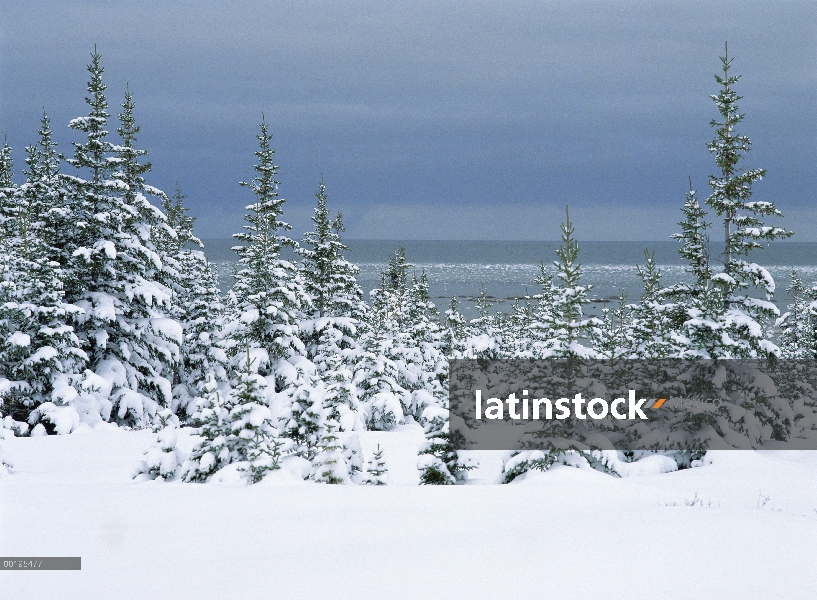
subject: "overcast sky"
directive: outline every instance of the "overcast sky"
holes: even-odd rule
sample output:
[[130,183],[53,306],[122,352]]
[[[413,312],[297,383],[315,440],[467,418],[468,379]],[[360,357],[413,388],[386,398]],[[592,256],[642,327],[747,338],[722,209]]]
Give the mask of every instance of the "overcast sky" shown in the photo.
[[22,171],[23,147],[34,141],[43,106],[48,112],[62,152],[80,138],[66,127],[69,119],[86,114],[86,68],[95,42],[102,57],[112,115],[122,101],[127,81],[134,96],[141,145],[154,165],[147,182],[172,193],[176,180],[187,194],[200,237],[227,237],[242,227],[243,207],[253,199],[236,182],[250,179],[262,111],[271,127],[287,221],[294,223],[296,236],[308,229],[317,186],[323,174],[331,207],[344,211],[348,238],[415,239],[557,239],[565,203],[569,203],[580,240],[662,240],[675,231],[689,176],[705,198],[715,162],[706,149],[716,111],[708,95],[718,92],[713,77],[727,39],[746,117],[739,130],[754,141],[745,167],[768,169],[768,177],[756,185],[755,199],[776,201],[799,241],[817,241],[817,2],[475,2],[85,2],[0,2],[0,127],[15,150],[16,172]]

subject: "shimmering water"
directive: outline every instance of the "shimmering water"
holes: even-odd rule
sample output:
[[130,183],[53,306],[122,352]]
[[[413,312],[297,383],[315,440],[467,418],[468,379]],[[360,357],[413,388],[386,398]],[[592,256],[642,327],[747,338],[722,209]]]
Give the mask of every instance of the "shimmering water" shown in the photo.
[[[535,283],[541,260],[549,266],[554,259],[558,242],[403,241],[407,258],[418,274],[425,269],[429,279],[431,295],[438,307],[444,311],[452,296],[456,296],[465,314],[474,314],[470,308],[481,291],[496,301],[499,308],[507,308],[514,297],[539,293]],[[644,249],[649,248],[660,266],[664,284],[668,285],[689,280],[685,267],[677,252],[678,244],[674,242],[580,242],[580,260],[584,269],[584,283],[594,285],[590,295],[595,300],[592,312],[623,295],[629,300],[637,300],[642,292],[642,285],[635,266],[644,263]],[[777,284],[776,300],[782,309],[790,301],[785,291],[789,285],[791,268],[796,268],[805,283],[817,281],[817,243],[780,242],[757,252],[751,258],[768,269]],[[380,283],[380,273],[401,242],[381,240],[348,240],[348,258],[360,267],[359,281],[366,293]],[[231,274],[235,261],[231,240],[205,240],[205,252],[219,270],[221,290],[226,292],[232,282]],[[710,252],[714,264],[717,260],[719,249],[713,246]]]

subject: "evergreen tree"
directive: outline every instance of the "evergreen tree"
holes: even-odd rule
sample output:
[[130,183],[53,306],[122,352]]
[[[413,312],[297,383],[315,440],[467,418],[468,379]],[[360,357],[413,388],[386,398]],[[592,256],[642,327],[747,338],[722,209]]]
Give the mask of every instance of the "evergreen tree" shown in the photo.
[[229,440],[232,432],[230,412],[233,407],[232,399],[225,394],[219,388],[218,383],[211,373],[203,390],[205,395],[199,406],[199,410],[196,416],[197,420],[201,424],[200,431],[201,440],[192,451],[190,459],[184,463],[182,475],[185,481],[206,481],[219,470],[231,462],[231,452]]
[[355,433],[349,436],[343,443],[343,456],[348,468],[348,473],[350,481],[356,484],[360,483],[363,476],[363,472],[364,462],[363,453],[358,434]]
[[152,429],[154,434],[151,444],[144,454],[143,458],[137,466],[132,478],[142,481],[161,479],[165,481],[173,480],[179,475],[186,458],[185,454],[177,447],[177,436],[179,425],[179,419],[168,409],[163,409],[158,412]]
[[456,297],[452,296],[449,308],[445,313],[443,329],[443,336],[442,341],[444,354],[450,359],[462,358],[465,350],[465,342],[467,326],[468,324],[465,318],[459,311]]
[[440,324],[438,312],[430,297],[428,279],[424,269],[418,279],[415,273],[412,277],[412,284],[408,291],[407,343],[401,354],[402,364],[404,363],[406,387],[412,391],[412,397],[410,405],[406,407],[406,412],[420,421],[425,407],[432,405],[441,405],[448,397],[448,362],[444,352],[443,332]]
[[356,362],[353,382],[357,389],[361,409],[368,429],[381,430],[390,429],[403,421],[403,407],[410,403],[410,394],[401,384],[402,376],[395,359],[395,339],[397,332],[388,312],[387,295],[381,292],[385,287],[385,278],[383,278],[382,288],[373,291],[373,301],[369,315],[366,333],[362,340],[362,348]]
[[491,302],[487,296],[486,291],[482,288],[477,304],[478,317],[471,320],[468,328],[469,332],[464,351],[464,358],[477,359],[497,359],[506,357],[502,347],[503,333],[501,324],[497,316],[491,313]]
[[306,291],[313,299],[314,311],[312,316],[299,324],[307,356],[316,365],[318,375],[325,384],[324,389],[331,416],[339,422],[341,429],[350,430],[359,422],[357,392],[352,382],[354,368],[361,352],[360,337],[365,324],[366,306],[362,298],[362,291],[356,280],[358,268],[347,261],[342,252],[349,249],[342,243],[340,233],[344,230],[340,212],[332,222],[329,212],[324,184],[322,180],[317,195],[318,204],[313,215],[314,231],[304,234],[304,244],[296,250],[302,258],[301,269]]
[[[777,347],[766,338],[766,322],[780,314],[770,300],[775,290],[774,280],[766,269],[745,259],[752,251],[764,247],[761,243],[789,237],[793,234],[779,227],[765,225],[762,217],[783,215],[772,202],[752,200],[752,185],[765,176],[765,169],[742,170],[737,166],[751,148],[749,137],[735,134],[735,128],[745,117],[738,112],[737,102],[742,98],[732,89],[740,77],[729,74],[731,62],[726,45],[724,56],[720,58],[724,76],[714,75],[720,87],[719,94],[711,96],[717,106],[722,120],[712,120],[711,125],[716,131],[715,139],[706,146],[714,156],[720,175],[711,175],[709,183],[713,193],[705,200],[724,222],[724,272],[714,276],[723,290],[726,306],[725,318],[731,331],[730,354],[737,356],[765,356],[778,353]],[[743,291],[748,288],[760,289],[765,295],[766,301],[744,295]]]
[[364,484],[375,485],[387,485],[389,480],[388,469],[386,462],[383,456],[383,452],[378,444],[377,449],[373,456],[369,460],[367,464],[366,475],[363,481]]
[[726,309],[724,281],[713,277],[708,247],[709,239],[707,231],[711,225],[705,221],[706,213],[700,205],[691,184],[681,211],[685,218],[680,223],[681,233],[673,234],[672,238],[682,242],[678,252],[688,265],[686,271],[693,276],[693,282],[677,284],[665,290],[666,297],[675,301],[675,309],[668,312],[671,320],[670,328],[676,333],[677,352],[680,357],[725,358],[731,356],[729,348],[723,348],[723,328]]
[[515,451],[503,458],[503,464],[501,481],[504,485],[510,483],[517,478],[530,471],[547,471],[555,463],[565,456],[565,452],[560,450],[549,450],[545,451],[537,450],[527,450],[525,451]]
[[601,315],[596,325],[590,331],[589,335],[593,346],[599,357],[613,361],[628,357],[630,348],[632,344],[632,333],[629,320],[631,310],[625,303],[625,297],[621,296],[617,307],[611,309],[607,307],[602,308]]
[[239,375],[237,387],[233,390],[233,407],[230,411],[231,428],[229,442],[232,462],[241,461],[247,463],[239,469],[248,473],[250,483],[258,483],[268,472],[280,468],[278,463],[282,452],[283,444],[278,438],[278,433],[273,423],[272,416],[262,394],[266,384],[263,378],[253,371],[249,352],[248,350],[245,368]]
[[47,258],[44,243],[37,236],[37,230],[26,231],[26,213],[22,212],[16,220],[23,232],[5,245],[4,269],[0,281],[0,375],[11,382],[5,400],[8,406],[7,410],[19,420],[27,420],[30,412],[44,402],[54,401],[60,404],[68,404],[77,398],[76,378],[87,358],[73,329],[67,322],[81,310],[65,302],[59,267]]
[[190,417],[195,410],[196,399],[201,397],[209,373],[213,373],[218,381],[227,381],[228,359],[221,345],[224,307],[220,295],[216,274],[202,251],[204,245],[193,233],[194,218],[186,214],[188,210],[183,203],[185,197],[178,185],[172,200],[166,197],[163,206],[167,216],[167,227],[155,231],[166,278],[166,285],[173,291],[173,305],[172,316],[183,325],[184,335],[173,383],[173,411],[183,417]]
[[[534,352],[537,357],[546,358],[593,358],[597,356],[595,351],[583,345],[582,341],[587,338],[592,328],[598,324],[598,319],[584,317],[583,307],[589,303],[588,294],[592,286],[581,285],[582,268],[578,261],[579,247],[574,237],[574,229],[566,207],[566,220],[561,225],[563,246],[556,251],[559,260],[553,263],[559,284],[553,283],[545,295],[550,306],[537,314],[538,318],[530,327],[539,339],[534,344]],[[548,281],[543,277],[542,282]]]
[[465,483],[467,477],[467,472],[477,467],[476,461],[460,456],[459,452],[453,449],[450,441],[448,409],[440,407],[428,407],[423,416],[425,423],[425,433],[426,441],[420,446],[417,466],[420,471],[420,482],[424,485],[448,485]]
[[530,297],[526,296],[522,298],[515,298],[512,306],[511,313],[504,318],[502,330],[503,335],[502,342],[502,347],[507,355],[516,358],[533,358],[533,340],[530,334],[530,327],[534,320],[534,312]]
[[171,384],[168,379],[178,358],[178,347],[182,340],[182,328],[176,321],[167,317],[171,296],[170,290],[161,283],[161,262],[151,239],[151,229],[165,218],[159,210],[149,204],[142,193],[146,188],[140,178],[146,167],[137,161],[144,153],[133,146],[138,128],[133,124],[131,95],[126,96],[123,113],[120,117],[123,145],[117,147],[107,140],[107,103],[99,55],[95,50],[88,69],[91,76],[88,86],[89,116],[71,120],[70,127],[86,134],[84,143],[74,143],[75,151],[68,164],[91,173],[88,179],[77,176],[65,177],[71,188],[71,207],[75,230],[67,245],[71,255],[66,299],[84,309],[75,322],[75,328],[88,353],[90,370],[112,387],[111,398],[117,421],[138,426],[148,424],[159,408],[171,404]]
[[4,139],[3,145],[0,149],[0,231],[2,234],[1,241],[10,237],[11,231],[7,228],[14,227],[10,221],[16,214],[17,202],[15,198],[17,194],[16,186],[13,180],[14,175],[13,170],[12,149]]
[[225,333],[230,336],[233,358],[246,345],[263,350],[269,357],[257,366],[262,374],[271,373],[270,362],[305,353],[305,349],[298,337],[298,322],[311,304],[295,264],[280,257],[282,248],[296,246],[295,242],[280,233],[292,229],[289,224],[281,221],[284,199],[278,196],[276,176],[278,167],[273,164],[274,151],[270,146],[271,136],[266,123],[262,118],[261,133],[257,137],[260,147],[255,153],[259,163],[253,167],[257,175],[250,183],[240,182],[255,195],[255,202],[247,207],[245,232],[234,234],[235,238],[245,244],[234,248],[240,258],[240,265],[228,304],[229,321]]
[[679,348],[672,329],[672,314],[677,308],[671,303],[666,302],[665,292],[661,287],[661,272],[654,260],[654,254],[645,250],[646,265],[636,267],[644,286],[644,290],[640,302],[630,307],[632,321],[627,336],[630,342],[630,357],[638,359],[662,359],[677,355]]
[[792,268],[791,275],[791,283],[787,291],[792,300],[787,311],[778,319],[776,326],[780,328],[779,344],[782,358],[800,360],[817,358],[817,288],[807,289],[796,270]]
[[300,361],[294,366],[297,374],[293,382],[286,388],[289,399],[289,413],[285,428],[287,437],[293,441],[294,447],[294,452],[301,455],[308,460],[312,460],[318,451],[318,446],[321,434],[332,411],[332,404],[330,400],[330,407],[325,406],[327,398],[326,388],[324,382],[318,375],[313,364],[305,359]]
[[318,203],[312,218],[315,228],[312,232],[304,233],[304,244],[296,250],[302,258],[301,271],[306,292],[313,298],[314,309],[318,317],[346,317],[359,320],[365,317],[365,308],[363,302],[362,291],[356,280],[356,275],[359,269],[344,258],[343,253],[349,249],[343,244],[340,235],[344,230],[342,216],[339,212],[334,220],[330,219],[324,182],[321,180],[317,194]]
[[[57,179],[53,150],[48,140],[47,117],[44,117],[46,135],[45,152],[36,146],[28,146],[25,171],[26,182],[17,188],[9,181],[11,164],[4,158],[2,189],[4,219],[0,241],[0,375],[11,381],[6,400],[10,411],[20,419],[28,419],[31,412],[44,402],[71,403],[79,395],[73,385],[87,358],[73,329],[68,323],[81,310],[65,301],[63,287],[64,271],[51,257],[54,253],[45,241],[49,234],[49,200],[54,199],[53,186]],[[52,412],[44,409],[41,414],[47,416]]]
[[320,440],[318,453],[313,462],[311,478],[318,483],[335,484],[349,483],[348,468],[343,453],[343,446],[339,441],[336,432],[338,425],[333,419],[329,419]]

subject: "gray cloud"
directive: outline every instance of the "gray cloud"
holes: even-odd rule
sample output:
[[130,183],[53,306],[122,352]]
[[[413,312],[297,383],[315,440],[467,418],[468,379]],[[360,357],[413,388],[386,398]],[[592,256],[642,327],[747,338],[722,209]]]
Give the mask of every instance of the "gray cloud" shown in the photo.
[[307,226],[317,181],[323,173],[332,201],[347,214],[349,237],[474,237],[472,231],[491,224],[490,237],[554,238],[559,231],[548,225],[567,201],[576,209],[576,227],[590,239],[661,239],[674,225],[689,175],[703,194],[714,164],[704,146],[711,136],[713,77],[725,38],[729,40],[747,116],[742,129],[756,144],[746,165],[767,167],[770,176],[757,186],[758,197],[773,199],[795,220],[799,240],[817,239],[812,213],[817,115],[814,98],[817,8],[810,2],[574,2],[380,3],[272,2],[6,3],[0,23],[0,125],[22,160],[22,147],[33,140],[42,105],[50,112],[63,152],[71,148],[67,120],[84,113],[85,64],[95,42],[103,55],[111,105],[119,104],[127,81],[135,94],[143,144],[155,166],[150,183],[171,191],[176,180],[188,194],[202,236],[223,238],[238,229],[247,197],[236,181],[249,178],[260,112],[271,122],[289,220]]

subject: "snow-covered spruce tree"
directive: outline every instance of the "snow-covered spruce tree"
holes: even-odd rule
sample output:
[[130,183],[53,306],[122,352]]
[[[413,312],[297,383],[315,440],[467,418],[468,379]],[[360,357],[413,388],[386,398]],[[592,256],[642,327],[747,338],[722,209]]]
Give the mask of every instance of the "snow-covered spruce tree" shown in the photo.
[[278,464],[284,445],[278,438],[278,432],[273,422],[272,416],[263,396],[263,390],[266,385],[264,378],[254,371],[248,349],[244,370],[239,375],[236,387],[233,390],[233,406],[229,414],[231,432],[228,443],[230,447],[232,462],[245,462],[239,470],[246,472],[251,483],[257,483],[269,472],[280,468]]
[[776,326],[780,328],[779,345],[782,358],[800,360],[817,358],[817,288],[807,289],[796,270],[792,268],[791,275],[791,283],[786,292],[792,299],[787,311],[778,319]]
[[351,319],[360,320],[364,318],[366,309],[361,288],[355,279],[359,269],[344,257],[343,252],[350,249],[343,244],[340,234],[344,231],[342,216],[339,212],[332,221],[327,205],[327,196],[323,179],[316,194],[317,202],[312,219],[315,227],[313,231],[304,234],[303,244],[296,250],[302,259],[301,270],[305,290],[313,299],[313,307],[317,317],[346,317]]
[[400,370],[395,360],[395,339],[400,333],[396,326],[396,322],[389,317],[389,295],[383,292],[386,288],[386,279],[384,275],[381,280],[381,288],[373,290],[371,308],[368,315],[366,331],[362,339],[362,349],[357,359],[353,382],[357,390],[361,410],[364,416],[366,428],[376,430],[387,430],[403,422],[404,408],[410,401],[410,393],[401,385],[402,377]]
[[424,411],[425,433],[426,441],[419,447],[417,468],[420,472],[420,484],[425,485],[448,485],[464,483],[467,479],[467,472],[478,466],[474,459],[461,457],[457,450],[453,449],[450,439],[449,420],[449,410],[436,406],[430,406]]
[[5,230],[8,223],[10,225],[9,221],[16,213],[16,206],[17,202],[15,198],[17,191],[14,181],[12,153],[12,149],[5,140],[1,148],[0,146],[0,232],[4,232],[0,240],[9,236],[10,232]]
[[470,359],[491,359],[508,358],[502,346],[503,336],[501,318],[491,312],[491,302],[487,296],[486,291],[482,289],[476,305],[478,313],[477,318],[471,320],[467,328],[467,336],[464,346],[463,357]]
[[309,460],[313,459],[318,451],[318,445],[320,438],[330,414],[337,414],[333,410],[335,398],[327,400],[327,392],[325,383],[318,374],[314,364],[305,359],[296,362],[294,369],[297,373],[292,382],[286,389],[288,397],[289,410],[285,417],[285,435],[293,442],[293,452]]
[[4,194],[4,219],[0,249],[0,375],[11,382],[6,396],[7,408],[18,419],[30,419],[31,411],[44,403],[48,404],[32,418],[42,417],[53,425],[59,420],[59,433],[67,433],[77,425],[79,416],[75,409],[68,418],[57,419],[57,413],[65,413],[56,405],[70,404],[77,398],[76,375],[82,368],[86,359],[79,340],[68,323],[81,309],[64,301],[63,287],[64,271],[52,257],[56,253],[47,245],[51,225],[49,200],[54,200],[54,187],[59,184],[55,156],[48,137],[47,117],[44,117],[44,128],[40,132],[44,150],[35,145],[26,148],[26,181],[18,188],[11,188],[6,180],[0,193]]
[[615,308],[603,307],[601,313],[598,324],[590,330],[590,337],[593,347],[601,358],[613,361],[628,357],[631,344],[630,313],[631,309],[626,303],[624,295],[619,298],[619,304]]
[[713,279],[713,271],[710,263],[708,230],[711,224],[705,221],[706,213],[699,203],[690,181],[690,187],[681,210],[685,218],[679,224],[682,232],[671,236],[682,243],[678,253],[687,263],[686,271],[694,277],[692,283],[679,283],[665,290],[665,295],[674,302],[674,307],[668,313],[677,346],[677,356],[691,358],[726,358],[730,356],[729,350],[723,348],[723,319],[726,312],[724,279]]
[[358,434],[354,433],[347,438],[343,443],[343,455],[347,465],[349,478],[351,482],[357,484],[362,482],[364,463],[363,453]]
[[[241,182],[242,186],[247,188],[255,195],[255,202],[247,206],[245,231],[232,236],[244,244],[234,248],[240,258],[236,280],[228,299],[225,335],[230,356],[235,361],[246,346],[262,350],[267,356],[257,366],[259,373],[267,375],[275,372],[273,362],[306,353],[299,336],[298,322],[311,307],[311,301],[305,290],[296,265],[280,256],[283,247],[296,247],[296,242],[283,235],[291,226],[281,220],[285,199],[278,197],[276,176],[278,167],[273,164],[274,151],[270,146],[271,136],[266,121],[262,119],[258,150],[254,152],[259,162],[253,167],[257,176],[250,182]],[[276,382],[276,387],[283,387],[283,382]]]
[[389,480],[388,468],[382,451],[379,444],[376,451],[367,463],[366,473],[363,480],[363,484],[376,485],[387,485]]
[[511,308],[511,312],[502,320],[502,347],[506,356],[517,358],[533,358],[533,340],[530,334],[530,326],[533,322],[534,316],[531,296],[520,297],[515,298]]
[[284,449],[284,442],[280,440],[262,392],[267,383],[256,371],[248,349],[244,369],[238,373],[236,386],[225,396],[219,389],[219,384],[211,373],[204,389],[206,396],[196,417],[202,423],[201,432],[202,440],[194,449],[189,460],[183,466],[183,478],[188,481],[206,481],[219,470],[232,463],[242,463],[238,469],[246,473],[250,483],[258,482],[270,471],[279,468],[278,461]]
[[70,255],[66,252],[67,238],[74,227],[71,216],[67,192],[60,173],[60,157],[56,150],[57,146],[51,136],[50,119],[44,111],[38,132],[39,138],[37,144],[26,148],[26,182],[19,188],[24,197],[22,202],[29,216],[30,228],[36,228],[39,237],[45,245],[48,259],[57,263],[63,271],[62,275],[63,279],[69,276],[66,268],[70,263]]
[[168,481],[176,478],[180,473],[186,458],[184,452],[177,448],[177,435],[179,427],[179,418],[168,409],[164,408],[157,413],[152,429],[154,434],[150,445],[135,470],[133,478],[139,481],[145,481],[157,479]]
[[77,425],[82,408],[74,409],[66,425],[64,420],[57,426],[58,406],[73,404],[77,398],[76,377],[84,365],[87,357],[72,327],[66,323],[81,310],[65,302],[61,278],[61,268],[47,258],[46,247],[35,228],[28,229],[28,216],[24,208],[15,219],[19,233],[2,250],[9,252],[5,259],[5,268],[0,281],[0,376],[9,380],[9,388],[5,395],[6,412],[18,420],[30,420],[32,411],[39,409],[34,418],[41,418],[57,427],[58,433],[68,433]]
[[349,483],[348,467],[343,452],[343,448],[336,433],[339,424],[332,419],[328,419],[319,443],[319,452],[313,462],[311,478],[318,483],[335,484]]
[[229,440],[231,429],[230,411],[233,407],[232,398],[219,389],[219,385],[214,376],[209,374],[208,380],[203,389],[204,397],[199,404],[199,410],[195,417],[200,424],[200,435],[202,439],[192,451],[190,459],[183,464],[182,476],[185,481],[206,481],[216,472],[231,462],[231,454]]
[[75,320],[75,329],[89,356],[90,379],[86,382],[86,389],[96,391],[102,418],[110,418],[110,408],[115,409],[112,419],[124,424],[142,426],[149,424],[159,408],[171,405],[171,385],[168,378],[178,357],[178,347],[182,340],[182,326],[165,314],[170,302],[170,290],[160,282],[162,265],[151,238],[151,231],[165,216],[150,204],[142,192],[161,193],[145,186],[140,175],[147,169],[137,161],[145,152],[134,147],[137,129],[132,120],[132,101],[128,93],[120,116],[122,145],[111,144],[105,129],[109,115],[99,55],[95,49],[88,69],[91,76],[88,84],[90,115],[70,121],[70,128],[86,134],[84,143],[74,143],[74,157],[66,161],[90,177],[73,176],[64,178],[70,187],[73,235],[67,242],[71,253],[66,299],[84,310]]
[[645,249],[645,266],[637,266],[637,271],[643,283],[644,289],[640,302],[629,306],[631,321],[628,331],[630,358],[641,359],[662,359],[677,355],[678,351],[678,344],[672,328],[672,314],[676,307],[671,303],[667,303],[664,289],[661,286],[661,272],[654,260],[654,254]]
[[[716,132],[715,138],[706,146],[714,156],[720,174],[710,176],[709,183],[713,193],[705,201],[723,221],[724,235],[723,272],[713,276],[723,288],[726,310],[724,316],[722,343],[729,355],[737,357],[761,357],[779,353],[779,349],[768,339],[768,321],[779,316],[779,311],[771,301],[775,288],[774,280],[766,269],[746,259],[752,251],[763,247],[762,243],[789,237],[793,234],[781,228],[764,224],[762,217],[783,215],[771,201],[752,201],[752,185],[765,176],[765,169],[742,170],[737,166],[751,148],[749,137],[736,134],[734,129],[745,117],[738,112],[737,102],[741,99],[732,88],[740,78],[729,73],[731,62],[726,45],[721,62],[724,76],[714,75],[721,88],[718,94],[712,96],[722,119],[710,121]],[[766,295],[766,301],[744,294],[749,288],[760,290]]]
[[173,291],[172,316],[182,324],[184,332],[184,341],[180,349],[180,359],[176,366],[173,393],[173,410],[183,418],[189,418],[196,409],[196,399],[200,398],[209,373],[213,373],[218,381],[227,381],[227,357],[220,345],[224,309],[219,290],[216,274],[203,253],[203,244],[193,233],[194,218],[186,214],[188,210],[183,204],[185,197],[178,185],[172,199],[166,198],[162,204],[167,216],[167,226],[155,232],[160,241],[159,248],[166,277],[166,285]]
[[356,415],[358,408],[356,389],[352,383],[354,367],[361,350],[360,337],[366,316],[366,306],[362,298],[362,291],[356,280],[357,267],[348,262],[342,252],[349,249],[342,243],[340,235],[344,229],[340,212],[334,220],[330,219],[324,182],[321,181],[316,197],[318,201],[312,219],[316,229],[305,234],[303,244],[296,250],[302,258],[300,270],[304,281],[304,287],[313,300],[313,314],[299,324],[308,357],[316,365],[318,374],[326,384],[325,390],[332,415],[339,423],[342,430],[353,428],[356,422],[360,422]]
[[[763,391],[764,374],[758,379],[752,365],[714,362],[734,358],[764,358],[779,354],[779,349],[767,337],[767,317],[778,311],[770,301],[736,296],[736,290],[746,287],[726,271],[714,274],[709,260],[707,231],[709,226],[705,221],[705,214],[690,186],[682,211],[685,217],[681,224],[682,232],[672,236],[682,242],[679,252],[688,264],[687,270],[693,275],[693,283],[676,285],[663,292],[673,302],[666,313],[671,321],[672,341],[675,346],[674,356],[689,359],[715,359],[709,362],[703,361],[684,362],[689,371],[676,379],[685,380],[684,396],[699,401],[696,411],[685,411],[674,425],[695,435],[708,431],[717,437],[752,444],[764,439],[772,432],[776,439],[784,439],[791,424],[791,408],[783,398]],[[690,461],[701,456],[702,451],[694,449],[671,454],[680,466],[688,466]],[[765,291],[769,298],[775,284],[769,275]],[[747,269],[756,273],[769,273],[757,264]],[[728,77],[721,81],[733,83],[737,79]],[[731,262],[743,262],[733,258]]]
[[[584,359],[597,359],[602,357],[594,348],[583,345],[583,341],[592,339],[593,331],[601,329],[602,323],[596,318],[584,317],[584,306],[589,303],[588,294],[592,286],[581,285],[582,269],[578,261],[579,247],[573,235],[574,229],[566,206],[566,220],[561,224],[563,245],[556,251],[558,260],[554,261],[555,277],[542,264],[537,282],[542,288],[538,306],[534,308],[533,323],[528,327],[531,333],[533,357],[539,359],[566,359],[553,363],[553,371],[537,379],[538,388],[548,397],[557,397],[564,394],[564,388],[573,389],[574,383],[584,374],[582,370]],[[530,455],[523,459],[513,458],[512,476],[506,478],[506,482],[518,476],[527,469],[545,469],[557,460],[563,460],[565,450],[552,449],[540,454]],[[565,435],[559,422],[543,422],[540,437],[559,437]]]
[[446,310],[443,325],[443,329],[442,346],[445,356],[451,359],[455,359],[462,358],[465,351],[465,341],[468,322],[465,318],[459,311],[456,297],[452,296],[448,310]]
[[547,471],[564,454],[555,450],[527,450],[508,453],[503,459],[501,482],[505,484],[510,483],[518,477],[530,471]]
[[406,328],[408,335],[408,346],[402,353],[404,367],[407,373],[405,379],[407,386],[412,392],[412,398],[406,412],[422,423],[422,414],[427,406],[445,404],[448,394],[448,362],[444,352],[443,332],[440,323],[439,314],[430,297],[428,277],[423,269],[419,278],[414,274],[412,278],[412,284],[408,291],[408,316]]
[[[561,225],[563,246],[556,251],[558,260],[553,262],[559,283],[553,282],[549,290],[544,290],[541,304],[548,303],[535,314],[536,321],[529,326],[537,338],[534,344],[534,356],[541,358],[594,358],[598,355],[592,348],[582,345],[593,327],[598,325],[598,319],[584,317],[584,306],[590,303],[587,294],[593,287],[589,285],[581,285],[582,268],[578,261],[579,247],[574,237],[574,229],[566,206],[566,220]],[[547,285],[547,279],[542,279],[542,285]]]
[[792,268],[791,283],[787,291],[792,299],[787,310],[778,320],[776,325],[780,329],[779,344],[783,361],[779,361],[768,373],[775,381],[779,395],[789,400],[794,414],[791,428],[793,437],[800,437],[800,430],[805,436],[810,435],[812,429],[817,428],[817,372],[814,368],[814,360],[817,356],[817,286],[806,288],[796,270]]

